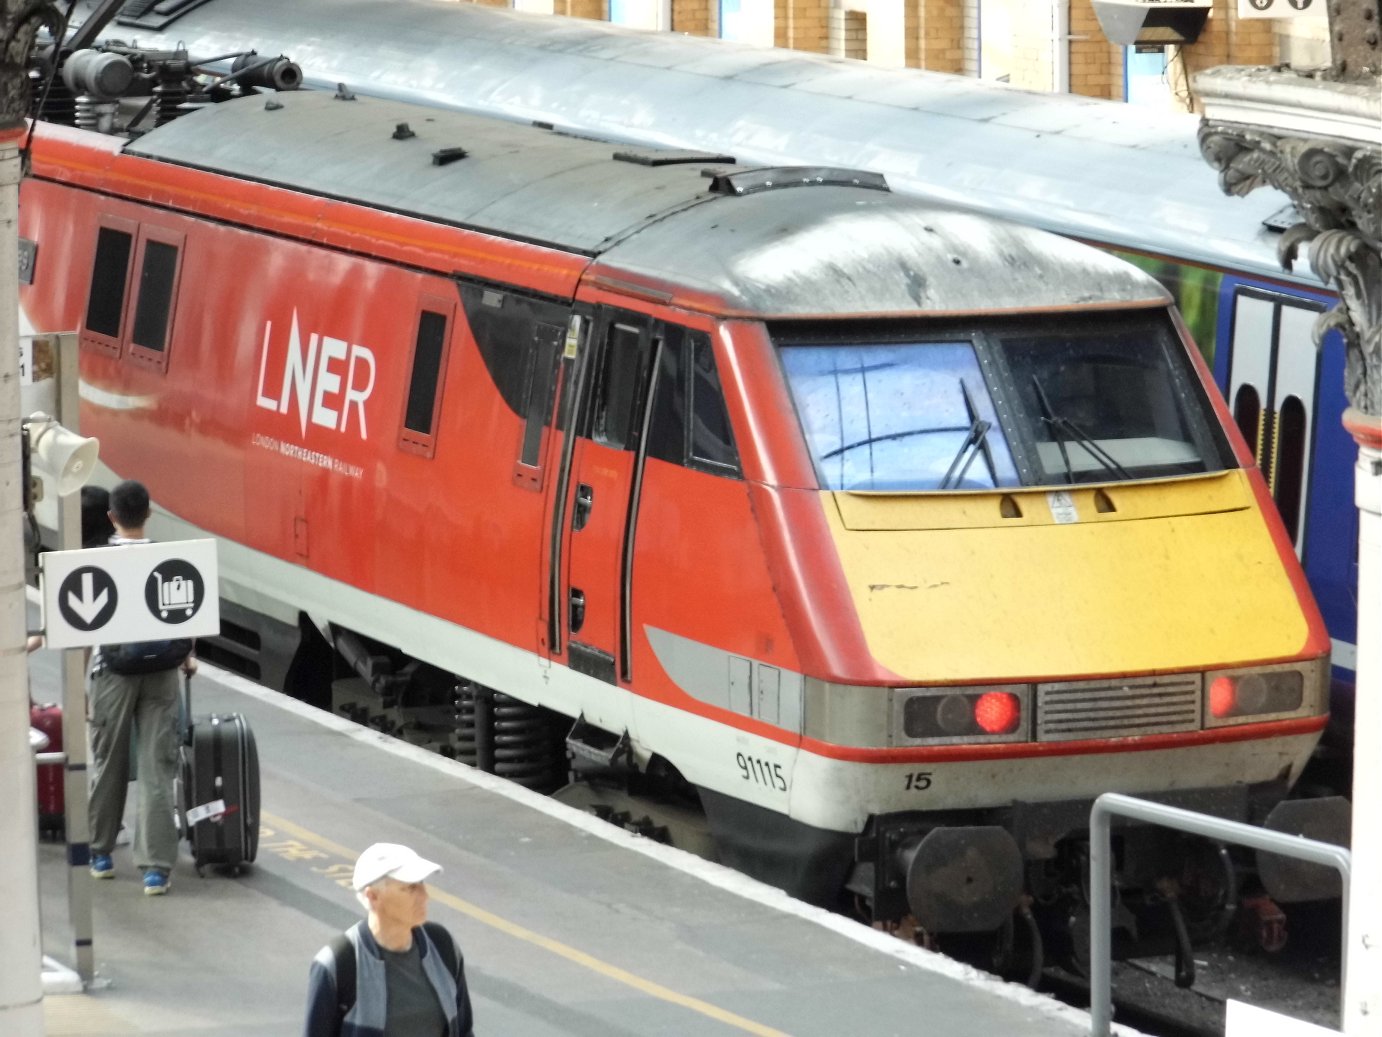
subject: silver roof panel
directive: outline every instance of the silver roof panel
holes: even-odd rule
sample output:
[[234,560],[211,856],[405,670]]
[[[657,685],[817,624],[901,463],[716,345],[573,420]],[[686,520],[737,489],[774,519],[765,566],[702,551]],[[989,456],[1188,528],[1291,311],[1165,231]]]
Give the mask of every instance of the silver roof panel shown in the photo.
[[[367,97],[344,102],[323,91],[305,91],[215,104],[162,126],[126,145],[125,153],[231,175],[598,257],[601,269],[710,293],[732,312],[777,317],[943,313],[1141,304],[1167,299],[1153,279],[1104,253],[1046,233],[857,186],[791,186],[738,196],[713,193],[699,162],[660,166],[614,160],[612,146],[500,120]],[[432,163],[434,150],[464,146],[468,157],[442,166]],[[392,135],[405,122],[415,136],[400,140]]]

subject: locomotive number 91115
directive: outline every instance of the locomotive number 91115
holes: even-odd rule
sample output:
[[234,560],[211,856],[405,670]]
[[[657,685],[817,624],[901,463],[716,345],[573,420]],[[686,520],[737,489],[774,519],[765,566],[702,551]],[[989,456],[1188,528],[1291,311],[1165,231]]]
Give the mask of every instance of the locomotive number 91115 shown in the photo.
[[741,752],[736,754],[736,762],[744,780],[783,792],[787,792],[788,786],[781,764],[768,761]]

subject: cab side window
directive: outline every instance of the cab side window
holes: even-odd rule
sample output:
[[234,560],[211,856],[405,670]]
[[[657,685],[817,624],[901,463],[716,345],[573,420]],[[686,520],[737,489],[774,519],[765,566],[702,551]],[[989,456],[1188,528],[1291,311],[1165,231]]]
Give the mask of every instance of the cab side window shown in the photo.
[[650,430],[649,455],[671,463],[731,477],[740,476],[739,460],[711,344],[704,333],[668,327],[658,371]]

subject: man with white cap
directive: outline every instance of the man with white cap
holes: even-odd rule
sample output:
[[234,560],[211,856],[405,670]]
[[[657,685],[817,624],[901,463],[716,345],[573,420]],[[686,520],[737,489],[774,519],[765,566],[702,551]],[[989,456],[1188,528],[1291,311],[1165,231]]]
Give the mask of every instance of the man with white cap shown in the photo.
[[426,921],[428,898],[425,882],[442,868],[399,843],[376,843],[359,855],[351,883],[368,916],[337,937],[317,954],[310,969],[305,1037],[473,1037],[473,1021],[462,957],[449,932],[441,925]]

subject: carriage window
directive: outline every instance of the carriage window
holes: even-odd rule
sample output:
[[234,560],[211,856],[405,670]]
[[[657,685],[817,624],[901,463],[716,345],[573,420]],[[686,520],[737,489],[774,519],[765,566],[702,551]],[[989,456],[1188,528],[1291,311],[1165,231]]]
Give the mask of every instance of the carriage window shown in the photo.
[[691,395],[690,414],[691,418],[690,459],[718,468],[738,469],[738,460],[721,385],[715,365],[710,341],[705,335],[694,334],[687,343],[691,353],[690,377],[687,382]]
[[440,369],[446,329],[446,317],[442,314],[423,310],[420,315],[412,368],[405,421],[405,428],[424,435],[432,435],[438,393]]
[[1235,422],[1251,449],[1257,452],[1261,450],[1261,424],[1262,410],[1260,397],[1255,386],[1244,382],[1237,391],[1234,402],[1233,411]]
[[133,232],[102,225],[98,232],[85,325],[85,331],[111,341],[103,342],[83,336],[88,343],[118,352],[124,302],[134,238]]
[[597,376],[592,410],[590,434],[595,441],[617,448],[623,448],[632,442],[632,420],[636,402],[640,357],[640,328],[631,325],[615,324],[609,328]]
[[1307,411],[1300,397],[1290,395],[1283,401],[1278,415],[1277,454],[1273,492],[1282,518],[1292,543],[1298,542],[1305,467],[1305,448],[1308,436]]
[[[446,352],[448,326],[452,308],[439,300],[424,299],[418,318],[408,390],[399,445],[404,449],[430,457],[434,455],[436,423],[442,395],[442,374]],[[428,302],[438,304],[429,309]]]
[[138,290],[138,297],[130,345],[161,353],[165,351],[167,334],[176,279],[179,250],[174,244],[150,239],[145,244]]

